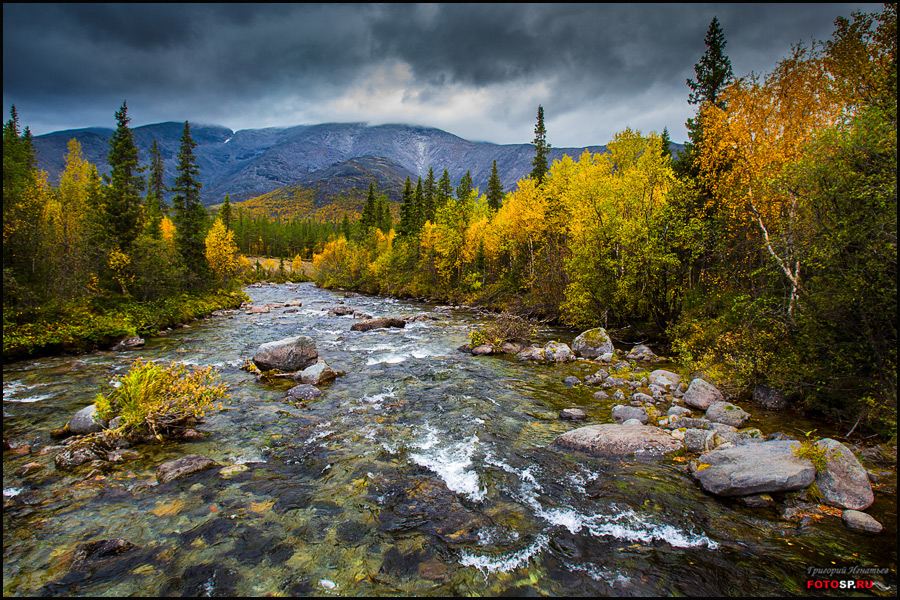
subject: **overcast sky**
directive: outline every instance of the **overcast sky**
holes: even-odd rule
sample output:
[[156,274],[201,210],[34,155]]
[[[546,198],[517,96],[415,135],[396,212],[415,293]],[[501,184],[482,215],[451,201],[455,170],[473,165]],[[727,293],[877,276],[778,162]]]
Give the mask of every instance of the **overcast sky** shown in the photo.
[[126,99],[132,127],[165,121],[218,124],[237,129],[333,122],[406,123],[440,128],[467,139],[500,143],[531,143],[538,105],[543,105],[548,142],[556,148],[603,144],[627,125],[646,133],[667,127],[674,141],[686,139],[684,121],[693,114],[685,81],[705,50],[704,37],[712,17],[717,16],[727,37],[726,51],[736,76],[768,72],[797,42],[829,39],[836,16],[850,17],[851,11],[880,12],[880,4],[501,4],[393,5],[340,4],[200,4],[57,5],[3,4],[3,122],[15,103],[21,123],[37,135],[57,130],[92,126],[115,127],[114,114]]

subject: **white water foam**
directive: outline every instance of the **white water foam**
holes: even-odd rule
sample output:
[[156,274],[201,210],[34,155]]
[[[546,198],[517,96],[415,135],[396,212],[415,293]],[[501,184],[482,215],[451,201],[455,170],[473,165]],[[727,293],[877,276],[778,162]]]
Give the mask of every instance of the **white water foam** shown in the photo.
[[399,364],[407,360],[410,356],[410,354],[404,353],[398,354],[392,353],[388,353],[379,356],[371,357],[367,360],[367,366],[370,366],[378,364]]
[[477,472],[471,470],[472,464],[472,459],[478,440],[477,435],[473,435],[469,438],[459,442],[444,443],[445,434],[425,423],[427,434],[424,439],[413,445],[421,453],[412,453],[408,456],[417,464],[425,467],[440,476],[450,490],[456,493],[465,495],[470,499],[476,502],[482,501],[488,490],[479,486],[480,481]]
[[38,402],[46,399],[55,397],[56,393],[33,395],[22,397],[14,397],[18,394],[32,390],[36,388],[48,385],[47,383],[39,383],[30,385],[22,383],[18,381],[3,382],[3,400],[6,402],[29,403]]
[[540,534],[532,545],[509,555],[499,557],[481,556],[463,552],[460,561],[463,566],[473,566],[480,570],[485,576],[498,571],[506,573],[524,565],[547,547],[550,537]]
[[16,496],[20,494],[24,491],[24,488],[3,488],[3,497],[12,497]]

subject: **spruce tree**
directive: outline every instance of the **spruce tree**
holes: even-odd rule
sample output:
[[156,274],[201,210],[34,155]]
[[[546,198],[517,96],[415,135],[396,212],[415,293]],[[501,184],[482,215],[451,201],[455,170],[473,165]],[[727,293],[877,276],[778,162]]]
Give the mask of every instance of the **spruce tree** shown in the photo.
[[348,213],[345,212],[343,216],[341,228],[341,232],[345,240],[349,241],[351,238],[351,226],[349,218]]
[[547,172],[549,167],[548,163],[550,146],[546,141],[546,131],[544,123],[544,115],[542,106],[539,105],[537,115],[537,122],[535,128],[535,136],[533,143],[535,150],[535,156],[532,162],[533,168],[530,177],[540,184]]
[[376,212],[378,216],[378,228],[385,234],[389,233],[392,228],[392,217],[389,204],[387,198],[383,195],[378,197],[376,204]]
[[164,164],[158,148],[157,140],[155,138],[151,150],[151,160],[147,196],[145,202],[145,229],[149,235],[157,239],[161,238],[161,221],[166,209],[165,205],[164,194],[167,189],[164,183]]
[[687,84],[692,90],[688,100],[690,104],[700,104],[708,102],[724,109],[719,96],[721,91],[733,78],[730,60],[724,53],[724,48],[726,44],[724,33],[716,17],[714,17],[709,26],[705,39],[706,50],[699,63],[695,64],[696,81],[686,80]]
[[425,203],[423,185],[421,177],[419,176],[414,196],[414,227],[416,232],[420,231],[426,219],[424,218],[425,212]]
[[494,160],[488,184],[487,197],[488,208],[493,212],[498,211],[502,205],[503,197],[503,187],[498,174],[496,160]]
[[424,208],[423,221],[434,221],[435,207],[436,181],[433,168],[429,168],[428,175],[424,183],[423,192],[424,190]]
[[665,126],[663,132],[661,136],[661,156],[664,158],[671,158],[671,142],[667,128]]
[[231,223],[233,218],[232,213],[232,209],[229,195],[230,194],[226,193],[223,204],[219,212],[219,216],[223,224],[227,230],[231,230]]
[[377,212],[375,189],[375,185],[374,181],[370,183],[367,199],[363,209],[360,221],[360,226],[361,234],[365,234],[369,229],[378,225],[379,216]]
[[124,101],[121,109],[115,113],[117,128],[109,142],[111,148],[107,158],[111,169],[104,179],[107,185],[105,195],[103,222],[109,244],[127,252],[133,242],[139,234],[142,205],[141,193],[146,185],[142,173],[144,169],[139,166],[138,150],[134,142],[133,132],[128,126],[130,119],[127,115],[127,105]]
[[207,214],[201,202],[200,190],[203,185],[198,181],[199,173],[194,154],[195,143],[191,137],[189,124],[186,120],[181,141],[180,151],[178,155],[177,176],[175,180],[173,204],[177,246],[186,266],[190,272],[196,275],[198,279],[195,283],[200,283],[207,279],[208,271],[205,255],[205,237]]
[[435,197],[435,212],[444,206],[448,200],[452,197],[453,190],[448,170],[445,168],[439,181]]
[[467,201],[473,189],[473,181],[469,170],[461,179],[456,191],[456,196],[459,201]]
[[406,180],[402,196],[402,201],[400,209],[400,219],[397,228],[397,236],[404,237],[415,233],[415,216],[414,214],[415,208],[414,204],[415,198],[409,175]]

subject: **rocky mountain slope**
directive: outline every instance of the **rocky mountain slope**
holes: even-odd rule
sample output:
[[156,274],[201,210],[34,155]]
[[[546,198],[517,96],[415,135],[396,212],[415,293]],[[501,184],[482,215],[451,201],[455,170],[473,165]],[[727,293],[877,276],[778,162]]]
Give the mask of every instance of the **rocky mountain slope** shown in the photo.
[[[507,190],[530,171],[534,150],[531,144],[500,145],[466,140],[439,129],[398,124],[371,126],[359,123],[332,123],[326,124],[233,131],[218,125],[191,125],[205,205],[221,203],[227,192],[233,201],[248,199],[285,187],[308,184],[319,190],[346,191],[356,186],[368,189],[368,180],[360,177],[359,163],[347,162],[364,157],[376,157],[385,160],[379,167],[369,159],[366,168],[388,170],[400,175],[426,178],[429,168],[434,168],[436,179],[447,168],[454,187],[468,169],[480,190],[486,189],[492,164],[496,159],[502,183]],[[35,137],[39,167],[47,171],[55,184],[63,167],[67,144],[71,138],[79,139],[86,159],[95,164],[102,173],[109,170],[106,160],[113,129],[88,128],[55,132]],[[183,123],[166,122],[133,128],[142,164],[149,164],[149,151],[155,138],[165,164],[167,185],[174,181]],[[550,162],[567,155],[577,159],[586,148],[551,148]],[[605,146],[590,146],[588,151],[605,152]]]

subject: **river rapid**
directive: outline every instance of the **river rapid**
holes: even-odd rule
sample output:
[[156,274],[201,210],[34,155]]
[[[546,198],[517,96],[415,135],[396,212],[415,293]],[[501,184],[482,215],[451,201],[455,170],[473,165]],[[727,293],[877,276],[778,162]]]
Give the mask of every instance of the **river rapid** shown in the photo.
[[[379,297],[345,295],[301,283],[247,288],[255,305],[300,299],[303,306],[204,319],[147,341],[139,350],[40,359],[3,366],[3,439],[20,448],[3,452],[3,595],[554,595],[807,595],[807,567],[859,566],[891,569],[883,583],[896,585],[896,498],[878,491],[870,513],[886,527],[881,537],[853,534],[835,517],[788,522],[777,508],[748,508],[740,502],[706,495],[686,472],[686,458],[677,454],[651,461],[608,461],[547,448],[558,435],[585,424],[609,422],[613,401],[595,401],[592,388],[563,386],[564,376],[592,374],[599,366],[583,361],[561,365],[521,364],[511,357],[474,357],[456,350],[487,317],[461,307],[438,312],[443,318],[408,323],[405,328],[350,332],[353,317],[328,314],[339,303],[375,316],[398,316],[435,310],[433,304]],[[215,367],[230,390],[220,410],[207,413],[202,440],[136,446],[140,457],[105,473],[55,471],[50,434],[137,358]],[[321,360],[347,373],[323,388],[325,399],[304,404],[283,401],[293,382],[264,383],[240,368],[262,343],[300,334],[314,338]],[[205,455],[224,466],[158,485],[154,471],[161,463],[189,454]],[[812,428],[825,438],[827,426],[747,406],[764,433],[779,430],[799,438]],[[88,561],[76,551],[83,543],[122,538],[135,548]],[[578,332],[546,327],[535,341],[571,341]],[[559,420],[560,409],[583,408],[589,419],[580,423]],[[30,476],[15,473],[30,461],[46,466]]]

